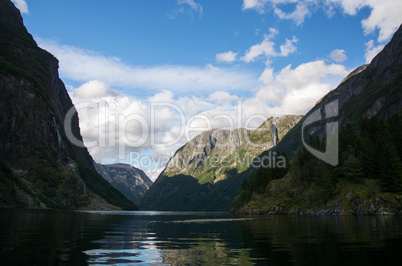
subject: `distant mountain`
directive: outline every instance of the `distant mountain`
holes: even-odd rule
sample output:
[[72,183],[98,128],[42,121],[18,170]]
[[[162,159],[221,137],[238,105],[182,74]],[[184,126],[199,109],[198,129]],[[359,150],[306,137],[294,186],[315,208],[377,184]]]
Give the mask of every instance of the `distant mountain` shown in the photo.
[[[10,0],[0,0],[0,138],[0,207],[58,208],[71,209],[138,209],[135,205],[114,188],[97,173],[93,165],[93,161],[86,148],[73,145],[67,138],[64,126],[64,121],[69,110],[74,108],[63,83],[58,77],[58,61],[49,53],[39,47],[23,25],[23,21],[19,11]],[[67,127],[78,141],[82,141],[76,112],[71,121],[71,126]]]
[[155,210],[204,210],[217,211],[228,210],[232,200],[241,186],[244,178],[238,174],[246,170],[254,157],[271,148],[300,120],[303,116],[288,116],[268,118],[257,130],[237,129],[233,131],[217,129],[204,132],[194,138],[177,151],[153,185],[146,193],[140,204],[140,208]]
[[[251,213],[298,213],[323,214],[342,213],[357,214],[402,213],[402,205],[402,123],[402,25],[391,40],[369,65],[361,66],[347,76],[336,89],[330,92],[315,105],[296,126],[292,128],[277,146],[270,151],[262,153],[258,158],[260,160],[274,150],[283,151],[294,158],[288,172],[279,177],[270,169],[264,168],[257,164],[244,172],[250,177],[243,185],[243,189],[232,204],[232,211]],[[311,140],[311,144],[324,153],[328,123],[337,123],[339,128],[339,161],[335,168],[311,155],[304,147],[302,140],[304,131],[305,142]],[[317,115],[322,118],[308,126],[310,119]],[[332,111],[327,107],[338,105]],[[329,135],[336,134],[330,130]],[[303,130],[303,125],[307,125]]]
[[132,166],[127,164],[113,164],[105,165],[94,163],[95,168],[100,175],[114,187],[117,189],[125,196],[134,203],[138,204],[146,192],[151,186],[153,183],[149,178],[143,171]]

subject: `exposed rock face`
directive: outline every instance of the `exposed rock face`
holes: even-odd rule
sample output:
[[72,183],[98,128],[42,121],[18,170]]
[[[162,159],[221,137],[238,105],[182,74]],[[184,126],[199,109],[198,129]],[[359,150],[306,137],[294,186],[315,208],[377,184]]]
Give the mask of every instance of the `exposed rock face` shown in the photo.
[[[164,175],[169,176],[173,176],[179,174],[184,174],[194,176],[201,176],[210,169],[209,160],[211,158],[220,159],[224,157],[228,158],[233,152],[241,147],[249,138],[251,133],[250,130],[244,129],[238,129],[234,131],[215,129],[204,132],[193,139],[180,149],[176,153],[169,162],[164,172]],[[211,181],[206,179],[203,183]]]
[[146,192],[151,186],[153,182],[149,178],[143,171],[134,167],[130,165],[124,164],[116,164],[104,165],[95,163],[95,168],[100,175],[114,187],[120,191],[123,195],[136,204],[138,204]]
[[210,182],[213,183],[226,179],[226,172],[230,169],[236,168],[241,171],[247,168],[253,158],[262,152],[271,148],[277,143],[278,139],[283,137],[303,116],[295,116],[287,115],[276,118],[272,117],[266,120],[260,127],[255,130],[250,130],[242,128],[233,131],[217,129],[204,132],[197,136],[176,152],[169,162],[162,175],[170,177],[180,174],[189,175],[195,177],[202,184]]
[[[64,128],[64,122],[67,112],[74,107],[63,83],[58,77],[58,61],[49,53],[38,47],[32,37],[24,27],[21,15],[10,0],[0,0],[0,155],[0,159],[3,163],[3,172],[8,172],[8,168],[13,169],[14,175],[7,174],[0,186],[7,197],[0,195],[0,206],[6,206],[66,208],[72,209],[79,208],[111,209],[113,205],[132,209],[137,208],[97,174],[93,166],[93,161],[86,148],[73,145],[67,138]],[[77,114],[72,119],[69,128],[77,140],[82,141]]]
[[244,177],[240,174],[248,168],[254,157],[273,147],[274,141],[280,139],[303,117],[287,115],[275,118],[268,118],[257,130],[237,129],[233,131],[217,129],[204,132],[194,138],[176,152],[154,184],[146,194],[141,202],[141,208],[156,210],[229,210],[230,203],[241,186]]

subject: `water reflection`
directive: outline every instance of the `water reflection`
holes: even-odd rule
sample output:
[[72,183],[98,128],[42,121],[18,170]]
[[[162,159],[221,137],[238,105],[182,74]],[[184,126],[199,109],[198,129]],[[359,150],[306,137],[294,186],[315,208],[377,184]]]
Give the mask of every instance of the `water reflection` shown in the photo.
[[232,234],[231,224],[235,222],[242,222],[251,220],[251,218],[230,218],[228,214],[216,213],[171,213],[143,213],[139,215],[134,215],[114,226],[112,230],[106,231],[103,239],[92,242],[101,244],[102,249],[88,250],[84,253],[89,256],[88,262],[97,264],[106,263],[120,263],[141,262],[171,264],[204,264],[208,263],[219,264],[245,264],[251,260],[247,255],[248,251],[240,244],[238,247],[230,246],[229,243],[241,243],[239,238]]
[[3,264],[71,264],[75,265],[86,264],[119,264],[138,263],[173,264],[229,264],[316,265],[363,264],[367,265],[400,263],[402,257],[402,217],[383,216],[375,217],[335,217],[331,216],[317,217],[281,216],[234,216],[224,213],[139,212],[82,212],[31,210],[0,210],[0,256]]

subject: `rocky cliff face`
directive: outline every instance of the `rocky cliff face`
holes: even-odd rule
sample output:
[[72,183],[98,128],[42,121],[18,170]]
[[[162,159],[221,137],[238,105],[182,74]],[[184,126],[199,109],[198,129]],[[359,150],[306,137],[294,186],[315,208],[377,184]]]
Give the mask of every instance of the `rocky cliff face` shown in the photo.
[[171,177],[180,174],[189,175],[195,177],[200,184],[211,183],[216,183],[227,178],[226,174],[229,169],[236,169],[240,172],[246,169],[254,157],[271,148],[303,117],[299,116],[286,115],[279,117],[272,117],[266,120],[260,127],[255,130],[250,130],[242,128],[233,131],[217,129],[204,132],[197,136],[176,152],[166,167],[163,173],[164,176]]
[[[196,177],[200,180],[200,183],[214,182],[214,183],[225,178],[221,173],[223,174],[218,164],[225,163],[222,159],[227,159],[246,142],[247,142],[251,134],[251,131],[246,129],[237,129],[233,131],[216,129],[204,132],[193,139],[180,149],[176,153],[169,162],[164,172],[164,176],[171,177],[180,174],[190,175]],[[204,175],[210,173],[211,166],[216,169],[213,176],[203,178]],[[216,161],[216,167],[213,166],[214,163],[210,160]]]
[[146,192],[151,186],[153,182],[149,178],[143,171],[134,167],[130,165],[124,164],[116,164],[104,165],[95,163],[95,168],[100,175],[114,187],[117,189],[125,196],[134,203],[138,204]]
[[[137,208],[98,175],[93,166],[93,161],[86,148],[73,145],[67,138],[64,126],[64,120],[68,111],[74,108],[63,83],[58,77],[58,61],[49,53],[39,48],[24,26],[20,13],[9,0],[0,0],[0,149],[3,175],[0,184],[1,191],[5,192],[0,194],[0,206],[6,206],[66,208],[72,209],[79,208],[94,208],[109,209],[113,205],[132,209]],[[72,119],[69,128],[77,140],[82,140],[79,127],[77,114]]]
[[217,129],[204,132],[193,139],[176,152],[154,184],[146,194],[141,202],[141,207],[146,209],[167,210],[228,210],[231,201],[240,187],[244,177],[238,175],[248,168],[254,157],[271,148],[276,141],[284,136],[303,116],[285,116],[268,118],[257,130],[237,129],[233,131]]

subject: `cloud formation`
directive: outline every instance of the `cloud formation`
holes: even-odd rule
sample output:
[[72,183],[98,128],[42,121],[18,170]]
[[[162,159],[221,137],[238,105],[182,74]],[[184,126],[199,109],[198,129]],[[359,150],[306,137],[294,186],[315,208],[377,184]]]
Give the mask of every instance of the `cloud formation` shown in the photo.
[[53,41],[36,38],[40,46],[55,55],[60,60],[60,72],[63,77],[81,82],[85,82],[89,80],[98,80],[116,87],[126,87],[133,88],[145,91],[157,91],[161,89],[165,89],[178,92],[187,93],[202,91],[233,90],[242,90],[254,86],[256,78],[252,73],[245,71],[241,71],[234,69],[218,67],[208,64],[203,67],[198,67],[174,65],[165,65],[144,67],[142,66],[135,66],[124,63],[121,59],[115,57],[105,56],[96,52],[66,45],[61,45]]
[[28,14],[29,13],[28,6],[25,0],[12,0],[12,1],[15,5],[20,11],[20,12],[24,14]]
[[365,59],[367,64],[371,62],[374,57],[383,49],[385,45],[384,44],[380,44],[376,46],[374,44],[374,40],[371,40],[367,42],[366,43]]
[[[134,164],[146,171],[157,170],[153,172],[155,178],[175,151],[196,135],[212,128],[221,128],[232,129],[240,127],[254,128],[259,126],[268,116],[286,114],[304,114],[323,96],[337,85],[347,74],[345,67],[339,64],[329,64],[321,60],[309,62],[295,67],[289,65],[277,72],[268,64],[260,75],[253,74],[239,68],[220,68],[210,65],[204,67],[166,66],[140,67],[126,64],[117,58],[70,46],[63,45],[50,41],[38,39],[40,46],[52,52],[60,61],[61,76],[82,84],[76,88],[70,87],[70,94],[78,109],[82,134],[90,153],[97,162],[104,160],[109,163],[113,160]],[[271,29],[262,42],[252,46],[241,60],[248,62],[259,59],[267,60],[276,56],[287,56],[296,51],[297,38],[288,39],[276,49],[271,39],[277,34],[277,30]],[[151,165],[143,165],[139,162],[130,160],[132,153],[139,154],[143,158],[148,158],[152,161]],[[236,58],[237,54],[230,52],[221,54],[221,60],[229,61]],[[119,88],[139,88],[135,95],[125,95]],[[146,89],[148,97],[141,96]]]
[[344,13],[350,15],[354,15],[360,10],[368,6],[371,10],[369,17],[363,20],[362,21],[362,26],[366,35],[373,33],[378,29],[379,30],[378,41],[383,42],[387,41],[397,29],[400,25],[402,21],[401,13],[402,7],[402,1],[388,0],[376,1],[378,0],[329,0],[329,3],[331,3],[342,8]]
[[220,53],[216,54],[216,60],[217,62],[221,62],[230,63],[235,61],[238,54],[231,51],[227,51],[229,52]]
[[295,10],[289,13],[284,12],[282,9],[276,6],[274,8],[274,12],[280,19],[284,19],[293,20],[298,26],[302,24],[303,23],[305,18],[310,15],[309,6],[308,8],[309,3],[306,3],[302,1],[299,1],[296,5],[296,6]]
[[272,40],[279,32],[275,29],[270,27],[269,34],[264,34],[264,39],[261,43],[254,45],[249,48],[245,54],[241,59],[246,63],[253,62],[261,57],[266,59],[268,63],[270,58],[280,56],[287,56],[292,53],[296,51],[295,43],[299,40],[295,37],[290,40],[286,39],[285,43],[280,46],[280,52],[275,52],[275,44]]
[[[305,18],[311,14],[310,9],[313,5],[314,7],[318,1],[310,0],[299,1],[295,0],[243,0],[243,10],[252,9],[256,10],[257,12],[261,14],[265,13],[267,9],[272,9],[277,17],[281,19],[286,19],[294,21],[296,25],[300,25],[304,22]],[[287,6],[285,5],[290,5],[294,6],[294,10],[291,12],[287,12],[283,11],[283,6]]]
[[[244,97],[225,91],[208,92],[201,96],[187,96],[167,90],[160,91],[147,98],[141,98],[125,95],[116,91],[103,82],[95,80],[86,82],[77,88],[72,89],[70,93],[79,113],[81,130],[85,143],[94,159],[98,162],[107,159],[109,163],[111,158],[135,165],[143,169],[155,179],[174,152],[183,145],[201,132],[214,128],[234,129],[239,127],[256,128],[267,118],[274,115],[291,114],[304,114],[323,96],[337,85],[348,72],[341,64],[329,64],[321,60],[301,64],[293,69],[290,64],[278,72],[267,66],[258,79],[259,85],[253,89],[251,94]],[[147,158],[146,163],[140,158]]]
[[340,62],[344,62],[347,58],[346,51],[342,49],[336,49],[332,51],[329,56],[332,60],[338,63]]
[[[316,11],[319,7],[324,8],[328,14],[333,14],[337,9],[341,9],[344,14],[355,15],[362,9],[367,7],[371,10],[369,16],[361,21],[363,30],[366,35],[374,33],[379,30],[377,41],[381,43],[386,42],[398,28],[402,21],[401,13],[402,7],[402,1],[388,0],[384,0],[380,1],[376,0],[298,0],[243,0],[243,10],[252,9],[261,14],[265,13],[267,10],[271,10],[281,19],[289,19],[295,22],[296,25],[301,25],[304,21],[311,13]],[[295,6],[293,11],[289,13],[284,12],[282,7],[290,5]]]
[[99,98],[109,96],[117,96],[118,94],[119,93],[114,90],[113,90],[106,84],[100,81],[95,80],[89,81],[81,86],[74,90],[74,96],[82,99],[86,99]]
[[343,65],[337,64],[327,64],[322,60],[318,60],[302,64],[293,69],[291,65],[286,66],[277,73],[270,67],[266,68],[260,77],[261,85],[257,88],[254,96],[246,100],[243,105],[245,108],[246,115],[250,115],[259,111],[265,113],[269,113],[278,115],[287,114],[303,114],[313,107],[316,102],[323,96],[338,85],[342,77],[346,76],[348,72]]
[[243,10],[250,9],[254,9],[259,12],[262,13],[264,12],[265,6],[266,4],[270,2],[270,0],[243,0]]

